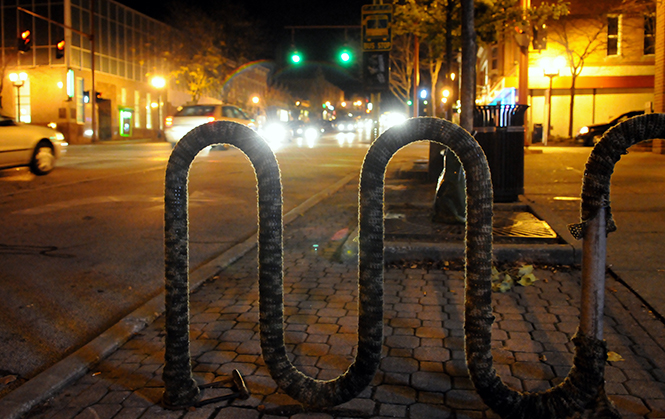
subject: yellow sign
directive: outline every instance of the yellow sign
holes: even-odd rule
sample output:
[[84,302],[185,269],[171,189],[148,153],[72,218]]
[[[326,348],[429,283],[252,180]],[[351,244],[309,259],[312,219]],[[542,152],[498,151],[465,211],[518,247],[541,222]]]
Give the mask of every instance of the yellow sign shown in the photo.
[[362,5],[362,27],[363,51],[389,51],[392,47],[392,34],[391,30],[392,18],[392,4],[381,4],[377,5]]

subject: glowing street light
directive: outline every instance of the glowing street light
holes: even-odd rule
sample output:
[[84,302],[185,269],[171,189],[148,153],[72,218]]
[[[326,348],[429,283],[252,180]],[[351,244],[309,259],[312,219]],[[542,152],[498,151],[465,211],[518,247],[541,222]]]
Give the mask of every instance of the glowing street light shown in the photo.
[[553,83],[553,78],[559,75],[560,71],[566,64],[565,57],[559,56],[555,58],[545,57],[540,60],[540,65],[543,70],[543,75],[549,78],[549,87],[546,94],[547,96],[546,101],[547,103],[546,126],[545,134],[543,140],[543,145],[547,145],[547,142],[550,135],[551,125],[551,99]]
[[28,78],[28,75],[24,72],[19,73],[12,73],[8,76],[10,80],[16,88],[17,92],[17,114],[16,120],[21,123],[21,116],[20,112],[21,108],[20,103],[20,88],[24,85]]
[[158,99],[158,113],[160,136],[163,129],[162,106],[163,105],[162,98],[162,91],[166,85],[166,81],[164,77],[156,76],[151,79],[151,85],[156,88],[159,92]]

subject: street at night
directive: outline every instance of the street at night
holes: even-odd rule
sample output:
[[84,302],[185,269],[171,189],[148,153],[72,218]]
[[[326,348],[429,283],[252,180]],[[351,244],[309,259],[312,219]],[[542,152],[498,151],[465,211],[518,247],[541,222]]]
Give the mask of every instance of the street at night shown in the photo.
[[[164,142],[84,146],[70,146],[56,170],[47,177],[35,177],[26,168],[0,172],[0,199],[3,215],[0,255],[3,259],[0,369],[5,373],[26,379],[75,350],[163,289],[163,220],[164,170],[172,148]],[[190,177],[191,241],[191,267],[196,268],[254,234],[256,230],[256,184],[254,172],[249,162],[238,149],[214,150],[202,152],[193,166]],[[368,143],[359,141],[354,133],[338,137],[332,135],[323,139],[313,148],[295,143],[277,152],[283,176],[284,213],[348,175],[359,171]]]
[[665,2],[653,0],[485,0],[347,0],[343,2],[210,0],[0,0],[0,419],[464,419],[665,418]]

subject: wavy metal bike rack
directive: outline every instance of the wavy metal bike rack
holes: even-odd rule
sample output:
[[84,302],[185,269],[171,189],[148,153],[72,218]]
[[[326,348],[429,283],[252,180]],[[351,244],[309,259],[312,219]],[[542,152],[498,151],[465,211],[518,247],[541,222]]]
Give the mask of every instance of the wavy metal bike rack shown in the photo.
[[[361,171],[359,206],[359,316],[357,356],[347,371],[335,379],[324,381],[305,376],[288,360],[284,343],[282,271],[282,200],[279,167],[274,155],[264,140],[248,128],[230,122],[217,122],[198,127],[183,138],[173,151],[167,167],[165,191],[166,348],[163,377],[165,384],[164,405],[175,408],[196,405],[200,397],[200,390],[192,376],[189,343],[187,178],[190,165],[198,152],[209,145],[222,143],[236,146],[247,155],[255,170],[258,184],[259,222],[258,243],[260,327],[262,354],[271,375],[281,389],[294,399],[312,408],[334,407],[355,397],[371,382],[378,367],[383,341],[383,218],[384,180],[387,164],[399,149],[416,141],[434,141],[450,148],[460,159],[466,174],[467,198],[465,312],[465,345],[470,375],[481,399],[503,418],[561,418],[583,410],[601,395],[607,348],[601,340],[581,329],[573,340],[576,350],[571,372],[561,384],[543,393],[521,393],[507,387],[495,373],[491,351],[492,302],[491,279],[492,237],[492,185],[485,155],[476,141],[460,126],[435,118],[415,118],[384,133],[370,146]],[[596,402],[598,412],[604,406]]]

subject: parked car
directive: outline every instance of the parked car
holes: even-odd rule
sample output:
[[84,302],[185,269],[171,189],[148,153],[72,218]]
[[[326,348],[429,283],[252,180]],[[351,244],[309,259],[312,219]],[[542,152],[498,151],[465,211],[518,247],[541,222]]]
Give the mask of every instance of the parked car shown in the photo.
[[614,126],[628,119],[646,113],[643,111],[631,111],[622,114],[608,122],[604,123],[585,126],[580,129],[576,137],[576,142],[582,142],[584,146],[594,146],[600,139],[605,132]]
[[176,114],[165,119],[165,128],[164,132],[166,140],[173,145],[174,145],[191,130],[200,125],[217,120],[238,122],[255,130],[255,123],[244,111],[236,106],[230,105],[208,104],[206,105],[190,105],[180,108]]
[[45,175],[53,170],[57,160],[60,156],[63,147],[67,145],[63,134],[51,128],[17,122],[11,117],[0,115],[0,169],[27,166],[35,175]]

